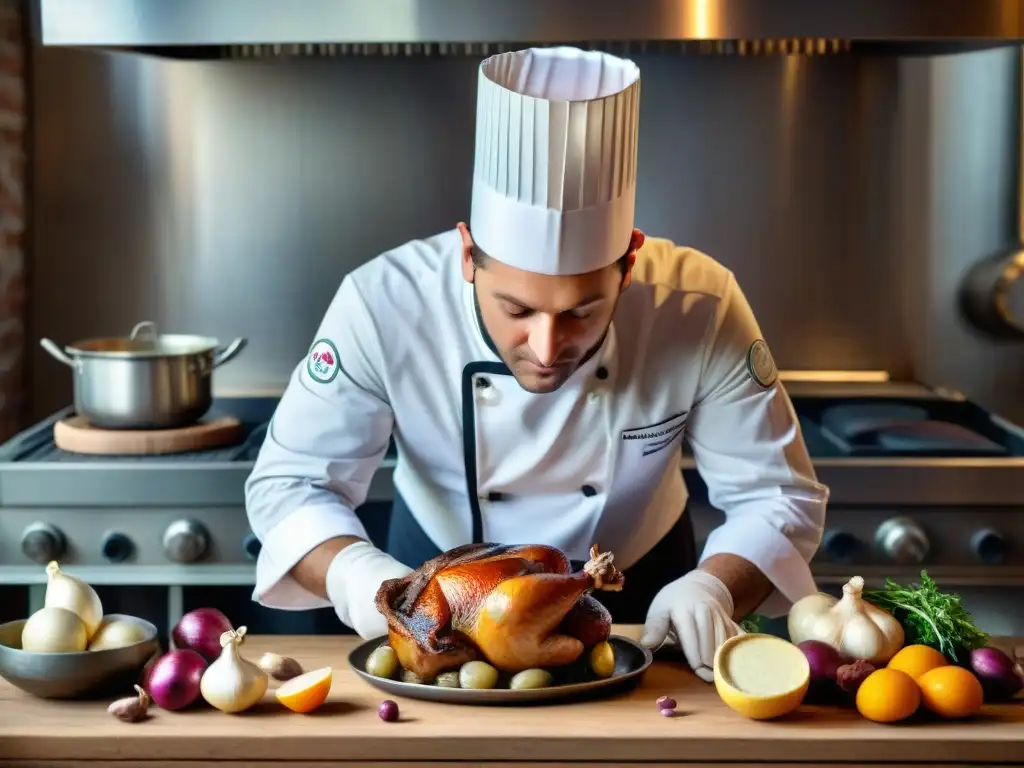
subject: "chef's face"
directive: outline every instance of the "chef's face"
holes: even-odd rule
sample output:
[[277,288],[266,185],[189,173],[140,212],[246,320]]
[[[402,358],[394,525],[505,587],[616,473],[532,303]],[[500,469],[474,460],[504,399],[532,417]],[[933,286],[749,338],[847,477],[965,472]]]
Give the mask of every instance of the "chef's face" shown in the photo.
[[532,393],[548,393],[560,388],[601,342],[610,324],[621,292],[628,287],[636,250],[642,245],[645,236],[635,229],[629,250],[622,260],[600,270],[574,276],[550,276],[518,269],[477,253],[474,262],[474,244],[466,225],[459,223],[463,241],[463,273],[467,282],[474,283],[484,325],[505,363],[523,388]]

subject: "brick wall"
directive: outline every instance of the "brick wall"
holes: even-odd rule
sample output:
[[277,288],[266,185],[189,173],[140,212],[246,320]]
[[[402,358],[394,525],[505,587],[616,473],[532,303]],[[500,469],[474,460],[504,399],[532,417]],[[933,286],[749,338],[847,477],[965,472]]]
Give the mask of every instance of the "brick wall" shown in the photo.
[[23,426],[26,392],[23,361],[25,328],[25,275],[24,270],[26,163],[25,142],[26,134],[26,35],[22,0],[0,0],[0,441],[5,440]]

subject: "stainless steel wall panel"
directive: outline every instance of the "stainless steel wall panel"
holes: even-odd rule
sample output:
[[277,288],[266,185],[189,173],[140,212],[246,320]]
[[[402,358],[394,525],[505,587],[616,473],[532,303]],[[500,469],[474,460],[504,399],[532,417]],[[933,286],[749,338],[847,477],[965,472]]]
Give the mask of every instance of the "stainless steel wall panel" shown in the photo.
[[[152,319],[163,329],[251,339],[247,350],[214,376],[218,394],[280,390],[303,353],[343,274],[390,247],[449,228],[469,214],[476,57],[367,57],[272,61],[185,62],[46,46],[36,50],[34,211],[37,230],[31,280],[32,345],[43,335],[62,343],[95,334],[126,333],[137,320]],[[964,330],[950,293],[959,274],[978,257],[1012,239],[1013,111],[1006,99],[1015,87],[1016,48],[943,57],[897,58],[884,56],[770,57],[637,55],[644,76],[637,223],[644,231],[703,249],[736,271],[783,369],[879,369],[958,387],[1009,415],[1023,418],[1021,351],[997,346]],[[70,402],[70,372],[33,345],[33,414],[38,419]]]

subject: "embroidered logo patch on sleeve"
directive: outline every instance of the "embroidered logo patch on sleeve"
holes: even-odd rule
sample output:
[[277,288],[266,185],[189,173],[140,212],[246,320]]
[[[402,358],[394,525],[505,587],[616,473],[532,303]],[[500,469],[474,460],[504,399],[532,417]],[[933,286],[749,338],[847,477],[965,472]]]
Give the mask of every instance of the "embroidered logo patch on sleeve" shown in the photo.
[[316,382],[323,384],[329,383],[335,379],[339,372],[340,366],[338,351],[334,344],[329,339],[318,339],[311,347],[307,360],[307,371],[310,377]]
[[747,368],[752,379],[763,388],[769,388],[774,384],[778,376],[777,367],[768,346],[764,340],[756,339],[749,348],[747,355]]

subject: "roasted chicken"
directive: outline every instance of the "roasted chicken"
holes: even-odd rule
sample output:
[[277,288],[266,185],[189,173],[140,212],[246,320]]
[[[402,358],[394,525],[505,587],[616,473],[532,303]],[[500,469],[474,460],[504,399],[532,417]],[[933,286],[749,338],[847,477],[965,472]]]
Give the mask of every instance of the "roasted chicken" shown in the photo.
[[614,566],[612,553],[600,553],[595,545],[591,550],[591,558],[579,572],[572,572],[569,559],[557,548],[539,545],[472,544],[455,548],[434,558],[404,578],[383,581],[376,595],[376,606],[388,621],[389,642],[402,666],[426,682],[471,660],[482,659],[503,672],[513,673],[532,668],[552,668],[572,664],[587,649],[608,638],[612,619],[606,608],[589,593],[594,590],[621,591],[625,578]]

